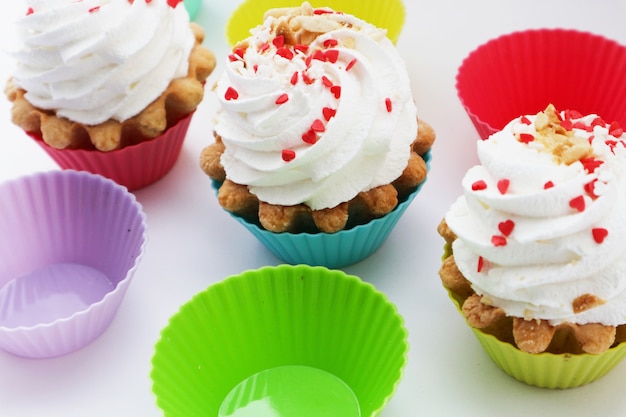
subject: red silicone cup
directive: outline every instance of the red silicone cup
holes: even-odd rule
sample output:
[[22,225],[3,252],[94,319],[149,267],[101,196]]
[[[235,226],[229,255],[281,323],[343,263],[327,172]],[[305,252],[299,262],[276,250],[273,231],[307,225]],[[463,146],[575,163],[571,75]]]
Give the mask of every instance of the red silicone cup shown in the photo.
[[193,114],[191,113],[156,138],[117,150],[109,152],[79,149],[59,149],[52,147],[45,143],[40,135],[31,132],[27,132],[48,154],[62,169],[70,169],[89,172],[107,177],[124,186],[130,191],[139,189],[154,183],[163,177],[172,169],[180,154]]
[[612,40],[591,33],[565,29],[534,29],[511,33],[491,40],[471,52],[463,61],[457,72],[456,85],[458,97],[482,139],[500,130],[511,120],[523,114],[534,114],[546,108],[551,102],[559,110],[571,109],[586,114],[597,114],[607,121],[616,121],[626,127],[626,47]]

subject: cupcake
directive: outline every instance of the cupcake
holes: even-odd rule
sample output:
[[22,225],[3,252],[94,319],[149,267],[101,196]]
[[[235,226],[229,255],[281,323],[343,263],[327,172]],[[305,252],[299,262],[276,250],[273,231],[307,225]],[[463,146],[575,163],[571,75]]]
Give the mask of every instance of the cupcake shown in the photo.
[[606,373],[621,360],[626,352],[624,341],[624,325],[626,321],[626,282],[623,271],[626,266],[626,227],[621,217],[626,210],[626,135],[618,123],[605,121],[596,114],[582,115],[574,110],[559,111],[550,104],[543,112],[516,118],[486,140],[476,143],[481,164],[469,169],[462,181],[464,193],[451,207],[439,227],[439,232],[446,240],[448,249],[440,273],[443,284],[490,355],[507,373],[529,384],[554,388],[574,387],[593,381]]
[[300,7],[268,10],[262,25],[251,30],[251,36],[234,46],[224,73],[217,83],[215,90],[221,105],[214,126],[215,141],[202,151],[201,167],[217,186],[219,202],[224,209],[262,230],[275,234],[334,234],[387,217],[403,202],[411,199],[426,176],[429,151],[435,138],[433,129],[426,123],[418,119],[405,64],[384,31],[354,16],[324,8],[313,8],[306,2]]
[[[204,95],[203,83],[215,67],[215,56],[202,45],[205,31],[198,25],[191,22],[182,1],[73,0],[55,1],[27,0],[24,16],[17,21],[19,40],[13,52],[17,65],[5,89],[8,99],[13,102],[12,121],[34,138],[62,167],[91,170],[137,188],[156,180],[170,169],[176,158],[168,158],[169,154],[177,156],[192,115]],[[138,166],[131,174],[145,177],[139,179],[123,172]],[[170,142],[177,142],[177,148],[169,148]],[[146,178],[151,172],[158,177]],[[165,167],[154,167],[161,164],[170,164]]]

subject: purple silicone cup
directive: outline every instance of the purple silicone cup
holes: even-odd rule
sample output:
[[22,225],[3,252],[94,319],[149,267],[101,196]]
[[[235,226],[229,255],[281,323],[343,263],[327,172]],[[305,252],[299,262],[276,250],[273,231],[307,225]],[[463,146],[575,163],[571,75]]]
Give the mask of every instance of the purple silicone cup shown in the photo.
[[93,341],[107,329],[115,315],[144,252],[146,241],[146,218],[136,198],[124,187],[99,175],[71,170],[64,170],[34,174],[0,184],[0,306],[0,348],[19,356],[34,358],[44,358],[64,355],[79,349]]

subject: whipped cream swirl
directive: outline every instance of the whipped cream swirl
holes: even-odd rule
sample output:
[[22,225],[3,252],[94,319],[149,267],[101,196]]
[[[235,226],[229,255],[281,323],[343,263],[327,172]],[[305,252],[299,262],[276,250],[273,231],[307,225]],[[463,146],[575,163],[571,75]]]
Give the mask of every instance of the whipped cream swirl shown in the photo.
[[317,9],[310,14],[293,17],[299,26],[323,33],[305,44],[288,44],[286,38],[273,32],[280,17],[268,16],[263,25],[252,30],[252,36],[234,48],[225,72],[215,88],[222,107],[217,116],[215,131],[222,138],[226,149],[221,158],[227,177],[235,183],[244,184],[262,201],[280,205],[306,204],[313,209],[329,208],[350,200],[360,192],[391,182],[400,176],[410,156],[410,146],[417,134],[416,110],[404,61],[384,31],[352,16],[333,12],[326,9]]
[[195,41],[189,26],[189,18],[182,1],[168,0],[27,0],[25,15],[17,21],[19,39],[13,55],[18,62],[13,77],[15,84],[26,91],[26,99],[33,105],[41,109],[55,111],[57,115],[79,123],[94,125],[110,119],[123,121],[137,114],[163,93],[172,79],[185,76],[188,69],[188,58]]
[[[623,217],[626,212],[626,136],[616,123],[608,124],[595,115],[582,116],[572,112],[561,112],[558,121],[551,123],[552,132],[547,134],[537,128],[539,116],[545,123],[545,113],[518,118],[487,140],[478,142],[477,148],[481,165],[469,169],[462,182],[464,193],[452,206],[446,216],[446,222],[458,237],[452,245],[457,266],[485,302],[504,309],[507,315],[532,319],[545,319],[554,325],[564,322],[581,324],[596,323],[615,326],[626,322],[626,224]],[[588,306],[580,300],[593,301]]]

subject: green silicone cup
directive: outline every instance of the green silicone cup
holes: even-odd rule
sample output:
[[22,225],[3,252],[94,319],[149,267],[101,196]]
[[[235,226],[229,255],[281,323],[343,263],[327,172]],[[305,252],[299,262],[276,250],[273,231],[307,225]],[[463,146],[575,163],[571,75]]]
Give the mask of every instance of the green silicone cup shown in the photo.
[[[579,387],[595,381],[604,376],[621,362],[626,355],[626,342],[622,342],[601,354],[571,354],[567,353],[555,354],[546,352],[537,354],[533,354],[522,351],[510,343],[502,341],[492,335],[470,326],[476,337],[488,355],[496,365],[508,375],[524,383],[542,388],[555,389],[566,389]],[[461,315],[462,300],[449,290],[446,291]],[[623,340],[624,336],[618,333],[618,339]]]
[[376,417],[393,395],[401,379],[407,360],[408,347],[407,332],[402,318],[393,304],[370,284],[341,271],[303,265],[282,265],[247,271],[212,285],[192,298],[169,321],[155,347],[151,375],[156,402],[166,416],[216,416],[224,399],[239,383],[263,371],[283,366],[305,366],[326,372],[340,379],[352,390],[358,401],[362,417]]
[[[326,0],[324,1],[309,1],[313,7],[328,7],[336,11],[340,11],[357,17],[379,28],[387,29],[387,36],[392,42],[396,43],[404,25],[405,19],[405,8],[402,0],[388,0],[384,1],[364,0],[357,2],[353,0]],[[236,9],[227,22],[226,27],[226,38],[230,45],[234,45],[238,42],[250,36],[250,29],[262,24],[264,14],[268,9],[287,7],[298,7],[304,2],[300,0],[246,0]]]
[[190,20],[194,20],[196,18],[199,11],[202,5],[203,0],[184,0],[184,4],[188,12]]

